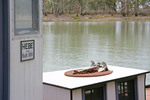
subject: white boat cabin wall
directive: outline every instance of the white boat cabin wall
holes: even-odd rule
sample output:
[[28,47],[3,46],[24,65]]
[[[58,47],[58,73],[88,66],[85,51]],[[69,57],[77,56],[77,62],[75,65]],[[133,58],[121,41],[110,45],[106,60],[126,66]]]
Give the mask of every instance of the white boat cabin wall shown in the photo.
[[127,68],[114,66],[109,66],[110,69],[113,70],[113,73],[108,75],[95,77],[69,77],[64,75],[64,73],[68,70],[49,72],[47,72],[43,74],[43,100],[145,100],[145,83],[146,73],[149,73],[149,71],[136,69]]
[[10,0],[9,6],[10,20],[10,70],[10,93],[9,95],[10,99],[8,100],[42,100],[43,96],[42,91],[42,75],[43,71],[42,64],[42,47],[43,49],[42,40],[42,23],[41,25],[42,19],[42,0]]

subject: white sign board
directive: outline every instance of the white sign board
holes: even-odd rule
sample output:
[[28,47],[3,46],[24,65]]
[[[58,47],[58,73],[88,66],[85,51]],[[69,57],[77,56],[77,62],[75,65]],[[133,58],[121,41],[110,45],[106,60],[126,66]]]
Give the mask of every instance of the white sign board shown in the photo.
[[34,40],[29,40],[27,41],[21,41],[20,45],[21,49],[21,62],[30,60],[34,59],[35,55],[34,47],[35,48]]

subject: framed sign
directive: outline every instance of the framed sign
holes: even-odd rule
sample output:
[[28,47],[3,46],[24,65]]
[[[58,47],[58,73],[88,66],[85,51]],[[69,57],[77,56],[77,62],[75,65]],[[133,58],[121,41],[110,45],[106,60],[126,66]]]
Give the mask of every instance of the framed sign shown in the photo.
[[20,42],[21,54],[21,62],[25,61],[32,60],[35,58],[35,44],[34,40],[30,40],[26,41],[22,41]]

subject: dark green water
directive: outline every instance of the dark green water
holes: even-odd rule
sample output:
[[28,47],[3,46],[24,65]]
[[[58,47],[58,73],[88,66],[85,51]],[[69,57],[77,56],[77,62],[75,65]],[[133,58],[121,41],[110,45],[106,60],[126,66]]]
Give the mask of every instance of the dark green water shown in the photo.
[[[66,69],[82,67],[88,66],[91,64],[90,61],[93,60],[102,62],[103,61],[107,62],[107,64],[112,65],[127,67],[135,68],[144,69],[150,70],[150,21],[110,21],[108,22],[43,22],[43,35],[44,39],[43,46],[44,44],[43,51],[44,49],[43,66],[44,66],[43,71],[46,72],[50,71]],[[150,75],[147,75],[147,83],[150,84]]]

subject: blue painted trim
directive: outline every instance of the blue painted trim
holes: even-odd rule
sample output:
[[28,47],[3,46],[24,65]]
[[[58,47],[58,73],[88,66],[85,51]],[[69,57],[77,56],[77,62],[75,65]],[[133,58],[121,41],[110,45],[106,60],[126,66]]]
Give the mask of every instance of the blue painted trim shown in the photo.
[[0,18],[0,100],[3,100],[3,0],[0,0],[0,15],[1,13]]
[[105,83],[103,87],[104,96],[104,100],[107,100],[107,87]]
[[3,19],[4,17],[3,22],[3,27],[4,25],[3,31],[4,29],[3,34],[3,55],[4,53],[3,58],[3,74],[4,72],[3,76],[4,74],[3,79],[3,100],[9,100],[10,98],[10,40],[9,42],[10,38],[10,32],[9,34],[10,30],[10,25],[9,27],[10,23],[10,19],[9,21],[10,17],[9,12],[10,12],[9,7],[10,0],[3,0]]
[[85,91],[82,87],[82,100],[85,100],[85,96],[84,91]]
[[115,88],[116,100],[119,100],[118,93],[118,82],[115,81]]

